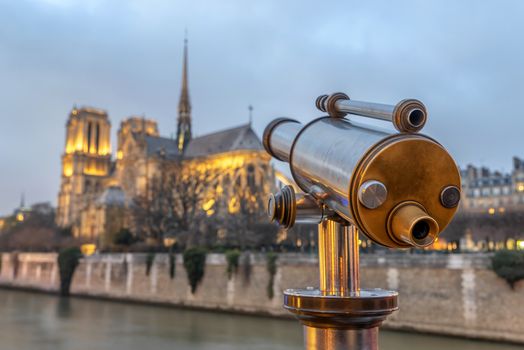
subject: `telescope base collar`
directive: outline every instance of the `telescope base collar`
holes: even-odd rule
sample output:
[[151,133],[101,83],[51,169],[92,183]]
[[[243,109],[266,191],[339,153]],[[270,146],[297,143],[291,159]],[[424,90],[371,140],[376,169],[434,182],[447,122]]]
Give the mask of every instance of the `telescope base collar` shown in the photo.
[[377,288],[375,289],[363,289],[356,293],[344,296],[338,295],[325,295],[318,289],[288,289],[284,291],[284,308],[294,314],[299,320],[303,324],[310,327],[321,328],[356,329],[363,329],[376,327],[380,326],[387,316],[398,309],[398,293],[394,291],[390,291]]

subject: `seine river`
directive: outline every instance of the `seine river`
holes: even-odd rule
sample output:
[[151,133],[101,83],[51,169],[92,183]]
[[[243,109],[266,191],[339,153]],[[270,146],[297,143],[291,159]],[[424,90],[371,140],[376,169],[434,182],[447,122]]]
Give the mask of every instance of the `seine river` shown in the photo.
[[[0,290],[0,349],[11,350],[59,350],[63,349],[80,350],[159,350],[163,349],[192,350],[210,349],[217,350],[243,350],[247,349],[260,350],[302,350],[302,339],[301,328],[296,321],[186,310],[74,298],[64,299],[49,295],[5,290]],[[431,349],[462,350],[506,350],[523,348],[510,345],[471,341],[452,338],[383,331],[380,336],[381,350]]]

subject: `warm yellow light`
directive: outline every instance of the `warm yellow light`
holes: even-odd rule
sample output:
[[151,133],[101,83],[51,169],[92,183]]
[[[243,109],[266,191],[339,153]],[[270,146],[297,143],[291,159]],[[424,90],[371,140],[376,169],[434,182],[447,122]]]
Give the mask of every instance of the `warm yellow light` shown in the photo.
[[99,155],[104,156],[110,153],[110,149],[107,147],[101,147],[100,149],[99,147],[98,153]]
[[431,250],[446,250],[448,246],[448,242],[444,239],[442,238],[437,238],[430,247],[427,247]]
[[96,251],[96,245],[94,244],[82,244],[80,247],[80,249],[83,255],[89,256],[94,254]]
[[106,170],[102,168],[97,168],[96,166],[92,166],[88,166],[85,168],[84,169],[84,174],[89,175],[99,176],[103,176],[107,175]]
[[145,129],[147,130],[147,134],[154,135],[156,134],[156,131],[154,127],[153,126],[149,126]]
[[84,144],[82,139],[80,138],[79,137],[76,141],[75,145],[75,149],[78,151],[83,151],[84,147]]
[[228,209],[229,213],[233,214],[237,213],[240,209],[240,204],[237,198],[238,197],[232,197],[229,202],[228,205]]
[[68,177],[72,176],[73,173],[73,169],[71,164],[66,164],[68,165],[64,165],[64,167],[63,172],[64,176]]
[[517,244],[518,249],[523,250],[524,250],[524,240],[519,240],[518,239]]
[[183,133],[179,139],[178,149],[181,151],[182,151],[184,142],[184,135]]
[[505,212],[505,208],[504,207],[500,207],[499,210],[500,213],[504,213]]
[[123,159],[123,151],[119,150],[117,153],[117,159],[119,160]]
[[66,146],[66,154],[70,154],[74,152],[75,149],[74,148],[73,142],[68,142]]
[[489,208],[488,211],[489,214],[492,215],[495,213],[495,208]]
[[523,192],[524,190],[524,184],[518,184],[517,190],[520,192]]
[[250,154],[236,154],[234,155],[220,156],[204,161],[195,162],[193,166],[199,171],[203,172],[207,170],[224,170],[226,169],[231,170],[241,168],[247,163],[249,159],[255,159],[254,155]]
[[173,246],[176,242],[178,240],[174,237],[165,237],[163,240],[164,245],[165,247],[169,247]]
[[20,222],[24,221],[24,215],[22,213],[18,213],[16,216],[16,220]]
[[213,199],[209,199],[209,200],[205,202],[202,206],[202,209],[206,211],[210,210],[213,206],[215,204],[215,200]]

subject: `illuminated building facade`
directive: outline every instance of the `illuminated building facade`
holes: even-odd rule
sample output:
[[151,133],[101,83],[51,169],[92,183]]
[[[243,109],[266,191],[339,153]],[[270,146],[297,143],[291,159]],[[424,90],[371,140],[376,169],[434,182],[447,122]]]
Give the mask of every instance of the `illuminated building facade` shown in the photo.
[[103,191],[105,181],[110,174],[111,169],[110,124],[107,113],[102,110],[87,107],[79,108],[74,107],[70,113],[66,126],[66,136],[65,151],[62,157],[62,176],[57,209],[57,224],[62,227],[75,226],[80,216],[80,212],[84,207],[86,202],[96,199]]
[[[131,116],[121,122],[117,135],[116,159],[112,159],[110,141],[110,124],[107,112],[92,108],[73,108],[68,118],[65,151],[62,157],[62,181],[58,197],[57,224],[62,227],[71,227],[74,236],[103,244],[110,241],[109,237],[124,227],[133,230],[130,206],[134,198],[151,195],[151,183],[162,175],[167,166],[189,172],[194,170],[212,172],[216,174],[208,185],[211,189],[199,205],[204,215],[224,215],[239,212],[241,203],[245,202],[244,190],[252,189],[248,201],[258,204],[274,187],[274,173],[270,163],[270,156],[264,151],[261,141],[251,127],[251,123],[199,137],[193,137],[191,129],[191,108],[188,83],[187,40],[184,47],[182,86],[178,110],[176,137],[170,138],[160,136],[156,121],[142,117]],[[263,213],[263,207],[256,210]]]
[[469,165],[465,169],[461,170],[463,195],[462,202],[462,209],[472,212],[485,212],[492,215],[496,213],[502,213],[507,210],[524,210],[524,160],[514,157],[513,160],[513,170],[506,174],[483,167],[479,168]]

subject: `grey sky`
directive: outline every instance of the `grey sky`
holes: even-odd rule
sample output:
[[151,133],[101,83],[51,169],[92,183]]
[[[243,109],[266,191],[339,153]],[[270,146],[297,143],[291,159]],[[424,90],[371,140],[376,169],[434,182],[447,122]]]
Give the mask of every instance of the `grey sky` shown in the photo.
[[347,92],[355,99],[392,103],[407,97],[420,98],[431,113],[425,131],[448,147],[461,166],[469,162],[509,171],[513,154],[524,156],[522,133],[524,122],[520,107],[524,91],[524,40],[524,1],[324,1],[242,0],[200,1],[34,0],[0,1],[0,213],[9,213],[19,202],[20,193],[24,191],[29,202],[56,200],[60,177],[60,156],[63,150],[66,117],[73,104],[90,105],[108,110],[114,135],[121,119],[132,114],[143,114],[158,121],[161,133],[168,136],[175,130],[176,108],[179,96],[184,28],[189,29],[190,89],[193,107],[193,128],[198,135],[248,122],[248,104],[254,105],[254,127],[260,134],[267,122],[277,116],[286,115],[305,121],[315,116],[314,100],[319,94],[337,91]]

